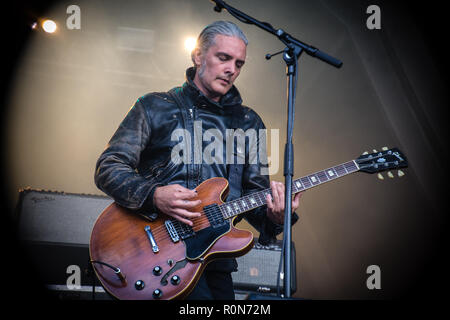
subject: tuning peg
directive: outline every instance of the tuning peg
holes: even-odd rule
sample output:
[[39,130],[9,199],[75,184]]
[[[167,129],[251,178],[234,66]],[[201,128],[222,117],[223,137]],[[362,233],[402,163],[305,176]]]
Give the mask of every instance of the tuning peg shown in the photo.
[[366,151],[361,154],[363,155],[367,155],[368,153],[368,151]]
[[391,171],[388,171],[387,174],[389,178],[394,178],[394,176]]
[[398,170],[397,174],[398,172],[398,177],[401,177],[405,175],[405,174],[402,170]]
[[384,146],[386,147],[382,147],[382,151],[387,151],[388,149],[388,147]]
[[384,180],[384,178],[382,174],[380,173],[378,173],[377,176],[379,180]]
[[373,149],[373,153],[377,153],[377,150],[375,149]]

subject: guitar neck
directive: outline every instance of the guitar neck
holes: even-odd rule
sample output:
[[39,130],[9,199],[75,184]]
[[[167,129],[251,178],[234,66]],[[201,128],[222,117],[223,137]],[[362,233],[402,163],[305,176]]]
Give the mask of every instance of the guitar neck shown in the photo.
[[[350,161],[303,177],[292,181],[292,193],[294,194],[311,188],[324,183],[332,181],[336,179],[361,170],[355,160]],[[266,196],[271,193],[271,189],[268,188],[222,204],[219,207],[224,219],[228,219],[261,206],[266,205]]]

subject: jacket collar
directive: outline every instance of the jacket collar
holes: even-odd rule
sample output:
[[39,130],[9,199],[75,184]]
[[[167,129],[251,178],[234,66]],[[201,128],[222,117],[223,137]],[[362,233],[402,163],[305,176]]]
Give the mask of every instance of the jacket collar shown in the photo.
[[191,67],[186,70],[186,82],[182,85],[183,92],[192,102],[194,104],[201,106],[208,107],[208,106],[222,109],[226,107],[239,106],[243,103],[239,92],[237,88],[233,85],[231,89],[217,102],[212,100],[207,97],[198,89],[193,80],[196,72],[196,67]]

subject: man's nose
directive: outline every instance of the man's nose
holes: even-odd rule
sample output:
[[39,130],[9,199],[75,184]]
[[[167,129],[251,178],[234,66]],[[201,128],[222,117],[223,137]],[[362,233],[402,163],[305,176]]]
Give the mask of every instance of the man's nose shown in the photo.
[[234,75],[236,71],[236,67],[234,63],[235,62],[231,62],[227,64],[225,69],[225,73],[232,76],[233,75]]

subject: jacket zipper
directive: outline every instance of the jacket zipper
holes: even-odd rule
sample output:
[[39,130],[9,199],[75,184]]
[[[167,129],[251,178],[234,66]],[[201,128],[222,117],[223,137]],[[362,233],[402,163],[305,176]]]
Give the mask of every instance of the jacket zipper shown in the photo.
[[[195,182],[195,187],[198,185],[199,181],[199,175],[201,171],[201,165],[193,163],[193,177],[192,177]],[[191,107],[193,108],[189,108],[189,112],[190,118],[192,121],[195,121],[195,109],[194,111],[195,106]],[[192,143],[192,150],[195,150],[195,146],[194,139],[191,139]],[[195,130],[194,125],[193,123],[193,129]],[[192,152],[192,156],[194,156],[193,154]]]

